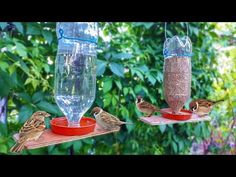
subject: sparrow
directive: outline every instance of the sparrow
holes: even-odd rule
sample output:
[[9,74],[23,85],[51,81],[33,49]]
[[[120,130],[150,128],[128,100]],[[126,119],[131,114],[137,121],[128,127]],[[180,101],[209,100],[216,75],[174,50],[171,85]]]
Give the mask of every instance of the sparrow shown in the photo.
[[27,120],[21,128],[19,132],[19,139],[15,145],[10,149],[11,152],[15,152],[17,153],[22,151],[26,142],[32,140],[37,140],[41,135],[46,127],[45,122],[45,118],[50,116],[50,114],[44,111],[37,111]]
[[209,114],[212,109],[214,106],[216,104],[225,100],[212,101],[212,100],[201,99],[197,99],[190,102],[189,107],[192,112],[195,113],[201,117],[202,117]]
[[150,103],[147,102],[143,100],[144,99],[140,96],[137,96],[136,101],[136,106],[139,111],[148,114],[145,116],[150,117],[153,113],[161,111],[160,110],[160,109]]
[[104,129],[109,131],[112,130],[116,129],[120,129],[120,126],[124,124],[131,124],[133,123],[125,122],[124,122],[120,120],[116,117],[103,110],[102,108],[98,107],[94,107],[91,112],[94,116],[99,126],[100,126]]

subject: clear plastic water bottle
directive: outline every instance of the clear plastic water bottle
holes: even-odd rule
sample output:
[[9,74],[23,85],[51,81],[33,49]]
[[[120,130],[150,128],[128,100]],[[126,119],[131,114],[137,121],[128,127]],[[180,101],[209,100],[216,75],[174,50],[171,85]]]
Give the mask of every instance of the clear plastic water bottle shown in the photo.
[[79,126],[80,120],[84,114],[91,106],[95,98],[96,86],[96,52],[98,33],[98,28],[97,23],[93,22],[58,22],[56,28],[58,39],[58,48],[55,66],[55,99],[57,104],[62,111],[66,117],[68,121],[68,126]]

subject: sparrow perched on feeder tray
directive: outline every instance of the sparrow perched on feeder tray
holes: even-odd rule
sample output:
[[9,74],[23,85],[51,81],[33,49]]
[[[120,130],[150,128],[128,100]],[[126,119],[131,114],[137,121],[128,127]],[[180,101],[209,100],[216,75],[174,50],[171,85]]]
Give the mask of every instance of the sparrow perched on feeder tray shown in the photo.
[[26,121],[22,127],[19,132],[19,139],[15,145],[9,150],[12,152],[21,152],[24,148],[25,143],[28,141],[33,140],[37,140],[41,135],[46,127],[45,122],[45,118],[50,116],[50,114],[44,111],[37,111]]
[[161,111],[160,110],[160,109],[150,103],[147,102],[143,100],[144,99],[140,96],[137,96],[136,101],[136,106],[139,111],[147,114],[147,117],[150,117],[153,113]]
[[124,122],[120,120],[116,117],[103,110],[102,108],[98,107],[94,107],[92,111],[92,113],[94,116],[99,126],[101,126],[103,129],[108,130],[120,129],[120,126],[124,124],[131,124],[133,123]]
[[214,105],[220,102],[225,101],[223,100],[214,101],[203,99],[197,99],[190,102],[189,107],[192,112],[195,113],[201,117],[202,117],[209,114],[212,109]]

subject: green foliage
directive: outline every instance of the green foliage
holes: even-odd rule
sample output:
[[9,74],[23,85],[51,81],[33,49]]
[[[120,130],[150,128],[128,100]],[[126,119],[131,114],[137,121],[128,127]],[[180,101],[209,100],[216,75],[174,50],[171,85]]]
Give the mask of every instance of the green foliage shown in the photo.
[[[100,23],[100,34],[97,64],[97,88],[96,99],[93,106],[98,106],[102,107],[107,111],[117,116],[124,121],[132,122],[135,124],[123,126],[119,133],[101,136],[64,144],[42,148],[36,150],[24,151],[23,154],[69,154],[72,148],[75,154],[188,154],[193,140],[200,141],[210,136],[211,125],[207,122],[202,123],[180,124],[157,126],[150,126],[139,121],[139,118],[142,114],[136,109],[135,104],[136,95],[140,94],[148,101],[162,108],[167,107],[163,93],[163,58],[162,49],[164,41],[164,23],[124,23],[119,22],[115,23]],[[8,96],[8,114],[9,126],[13,127],[7,132],[7,136],[1,128],[0,133],[4,134],[0,139],[0,152],[7,153],[13,141],[10,137],[15,133],[26,119],[36,110],[43,110],[47,111],[55,117],[63,115],[55,103],[53,96],[54,64],[57,47],[57,43],[55,29],[55,23],[50,22],[24,23],[15,23],[18,32],[11,36],[5,32],[0,42],[0,48],[2,51],[0,54],[0,97]],[[221,76],[217,70],[219,65],[217,58],[217,51],[213,47],[213,43],[225,41],[228,39],[219,39],[218,35],[213,29],[217,28],[216,23],[201,23],[191,22],[189,28],[189,34],[193,44],[192,71],[192,99],[197,98],[218,98],[226,86],[229,90],[230,98],[235,99],[236,91],[231,89],[236,85],[230,84],[233,75],[235,81],[235,70],[229,77]],[[167,35],[184,35],[186,31],[186,27],[184,23],[172,23],[167,26]],[[212,112],[212,116],[217,116],[221,109]],[[226,109],[225,119],[232,115]],[[6,23],[0,23],[1,30],[5,28]],[[229,79],[222,85],[222,77]],[[229,55],[235,56],[235,52],[233,49]],[[8,146],[3,146],[3,142],[9,142]],[[86,115],[91,116],[88,111]],[[233,105],[235,108],[235,101]]]

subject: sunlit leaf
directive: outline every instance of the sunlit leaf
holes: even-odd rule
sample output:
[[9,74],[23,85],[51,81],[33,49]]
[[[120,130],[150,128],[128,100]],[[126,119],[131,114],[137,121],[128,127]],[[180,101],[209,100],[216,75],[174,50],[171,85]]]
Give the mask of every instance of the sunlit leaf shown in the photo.
[[20,22],[16,22],[12,23],[14,24],[19,32],[23,34],[24,33],[24,29],[22,23]]
[[20,43],[16,42],[16,49],[18,53],[21,57],[27,57],[26,47],[24,45]]
[[112,78],[106,78],[108,79],[104,80],[103,84],[104,82],[103,86],[103,89],[104,93],[105,93],[111,90],[112,86]]
[[121,64],[115,63],[110,63],[109,66],[112,72],[116,75],[120,77],[124,77],[124,68]]
[[33,107],[30,105],[25,105],[21,107],[19,113],[19,121],[20,123],[24,123],[26,120],[30,118],[34,111]]
[[50,45],[53,39],[53,37],[52,32],[51,32],[47,30],[43,30],[42,33],[42,34],[45,39],[49,44]]
[[107,62],[101,60],[97,60],[96,69],[97,76],[100,76],[104,74],[106,68]]
[[161,133],[165,133],[164,132],[166,129],[166,125],[164,124],[165,125],[161,125],[159,126]]

